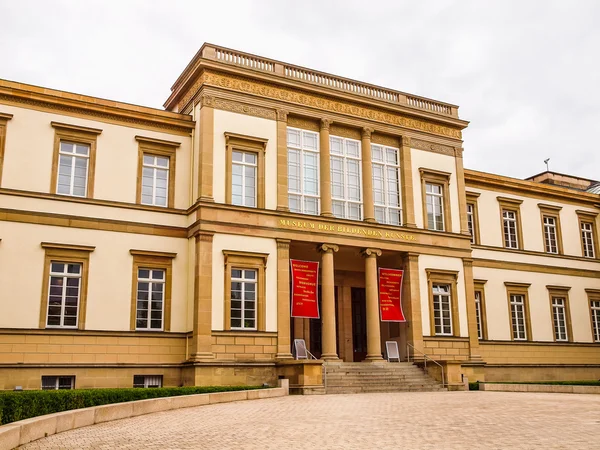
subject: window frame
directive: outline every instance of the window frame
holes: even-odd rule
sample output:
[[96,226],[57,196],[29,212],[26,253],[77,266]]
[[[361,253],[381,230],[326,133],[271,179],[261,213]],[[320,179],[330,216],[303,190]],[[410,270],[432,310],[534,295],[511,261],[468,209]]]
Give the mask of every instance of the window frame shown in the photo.
[[[519,199],[503,197],[498,196],[497,199],[499,205],[500,217],[500,228],[503,247],[510,250],[524,250],[524,245],[522,231],[522,224],[521,220],[520,207],[524,200]],[[506,241],[504,230],[504,211],[514,212],[515,216],[516,236],[517,242],[517,247],[508,247]]]
[[[480,325],[481,335],[478,340],[488,340],[487,319],[486,311],[485,290],[485,284],[488,280],[474,280],[474,290],[477,294],[478,291],[480,295],[480,302],[479,300],[480,308],[480,316],[482,316],[477,319],[481,321]],[[477,309],[476,311],[475,311],[477,316]]]
[[[595,302],[600,302],[600,289],[585,289],[588,297],[588,309],[590,316],[590,322],[592,338],[592,342],[600,344],[600,310],[591,304]],[[597,316],[596,327],[594,327],[594,310],[598,311]],[[598,334],[597,339],[594,330],[596,328]]]
[[[76,383],[76,375],[42,375],[40,379],[40,390],[71,390],[75,389]],[[44,378],[56,378],[54,383],[56,387],[52,389],[44,389]],[[60,378],[71,378],[71,387],[67,389],[60,389]]]
[[[511,341],[518,342],[528,342],[533,340],[532,336],[530,314],[528,289],[532,285],[529,283],[509,282],[505,282],[506,292],[507,292],[508,312],[508,317]],[[516,339],[514,336],[514,332],[512,320],[512,310],[511,295],[519,295],[523,297],[523,317],[525,324],[525,332],[526,334],[525,339]]]
[[[95,172],[97,140],[98,136],[102,133],[101,129],[80,126],[52,121],[50,124],[54,129],[54,143],[51,172],[50,193],[58,195],[62,197],[85,198],[94,198]],[[58,193],[58,177],[61,142],[65,142],[89,146],[88,162],[86,180],[86,192],[84,196],[68,194]]]
[[[593,211],[575,210],[578,217],[578,225],[579,238],[582,251],[582,257],[587,258],[591,260],[600,259],[599,250],[600,252],[597,225],[597,219],[598,213],[592,212]],[[588,256],[585,256],[585,249],[583,241],[583,237],[582,226],[583,223],[590,223],[592,226],[592,238],[594,254],[592,257]]]
[[[452,232],[452,219],[449,187],[452,173],[444,172],[426,168],[419,168],[421,179],[422,211],[423,211],[423,229],[436,232]],[[442,201],[443,230],[436,230],[428,228],[427,198],[426,183],[440,185],[442,186]]]
[[[572,327],[569,298],[568,294],[571,287],[550,285],[545,286],[548,291],[552,326],[554,342],[572,342],[573,340]],[[562,298],[564,302],[565,324],[566,340],[558,340],[556,337],[556,328],[554,320],[554,298]]]
[[13,114],[3,113],[0,112],[0,187],[1,185],[4,159],[6,142],[7,132],[7,127],[8,129],[7,123],[13,118]]
[[[222,250],[225,265],[224,278],[224,330],[243,333],[248,332],[252,333],[265,331],[266,327],[266,267],[269,254],[228,250]],[[251,330],[247,329],[243,329],[231,328],[231,273],[232,269],[251,270],[256,270],[257,274],[256,301],[256,329]]]
[[[169,332],[171,329],[171,313],[172,291],[172,265],[177,253],[130,249],[130,253],[132,256],[132,281],[130,311],[130,331],[155,333],[158,332]],[[137,293],[138,273],[139,269],[157,269],[165,271],[165,278],[164,289],[162,329],[142,328],[137,328]]]
[[265,155],[267,147],[268,139],[252,136],[243,135],[229,132],[225,132],[226,167],[225,180],[225,201],[228,205],[232,205],[232,154],[234,150],[245,152],[254,153],[257,155],[256,197],[255,207],[235,205],[237,207],[243,207],[255,209],[265,209]]
[[[96,250],[94,246],[73,245],[56,243],[42,242],[41,246],[45,251],[43,273],[42,291],[39,322],[39,329],[66,330],[85,330],[85,324],[87,305],[87,294],[89,274],[89,265],[90,253]],[[47,325],[50,285],[50,266],[53,261],[63,263],[72,263],[81,264],[81,278],[79,293],[79,299],[77,315],[77,327],[51,326]]]
[[[559,255],[563,254],[563,244],[561,227],[560,216],[560,211],[563,207],[539,203],[538,206],[540,210],[541,223],[542,227],[542,236],[544,251],[545,253]],[[557,251],[553,252],[548,248],[546,236],[546,226],[545,219],[550,218],[554,219],[555,238],[556,242]]]
[[[286,176],[288,180],[287,187],[288,209],[292,212],[301,214],[314,215],[305,211],[305,198],[311,198],[316,200],[317,204],[317,211],[315,217],[321,214],[321,162],[320,133],[317,131],[290,126],[286,126],[286,155],[287,159]],[[317,164],[317,195],[306,194],[304,188],[304,151],[316,154]],[[289,171],[290,163],[289,154],[290,150],[299,152],[300,156],[299,168],[300,172],[300,192],[294,192],[290,190],[289,177]],[[315,134],[317,146],[316,151],[303,146],[305,132]],[[300,147],[290,146],[288,138],[289,134],[289,130],[300,133]],[[289,207],[289,200],[290,196],[295,196],[299,197],[300,207],[300,212],[292,211]]]
[[471,242],[472,245],[481,245],[481,237],[479,225],[478,208],[478,198],[480,197],[480,193],[472,192],[466,192],[467,216],[467,223],[468,221],[468,209],[469,205],[472,205],[472,215],[471,213],[473,232]]
[[[362,157],[362,140],[351,137],[345,137],[340,134],[336,134],[332,131],[329,136],[329,147],[330,173],[330,184],[332,211],[333,217],[344,220],[363,221],[365,216],[363,176]],[[357,162],[358,172],[358,177],[360,197],[359,201],[349,199],[349,183],[348,160]],[[342,160],[342,167],[344,198],[335,197],[333,191],[334,184],[333,181],[333,158],[338,158]],[[351,141],[356,143],[358,147],[358,157],[348,156],[346,142]],[[348,213],[350,204],[359,206],[359,219],[350,218]],[[340,139],[342,142],[342,154],[333,153],[332,139]],[[343,203],[344,213],[341,217],[335,214],[334,209],[334,203]]]
[[[375,220],[379,223],[386,225],[397,226],[403,226],[404,219],[404,215],[402,199],[403,197],[402,190],[401,169],[400,165],[401,159],[401,149],[398,147],[393,147],[388,145],[371,142],[371,164],[372,176],[373,200]],[[398,206],[389,205],[389,194],[388,190],[389,186],[388,169],[392,169],[396,171],[398,188]],[[384,200],[383,204],[378,204],[375,197],[375,165],[383,166],[383,194]],[[395,165],[388,163],[386,154],[387,150],[392,150],[396,152],[397,162]],[[373,147],[380,147],[383,154],[383,161],[378,161],[373,158]],[[389,214],[391,210],[398,211],[399,223],[395,224],[390,223],[389,218]],[[382,208],[384,211],[385,222],[381,222],[377,221],[376,208]]]
[[[158,388],[162,388],[164,385],[164,376],[162,375],[134,374],[133,376],[133,380],[132,387],[135,388],[149,389]],[[160,380],[160,386],[152,387],[148,386],[149,383],[148,380],[149,377],[154,377]],[[136,383],[136,377],[143,377],[144,381],[143,386],[139,385],[142,383],[137,383],[137,386]]]
[[[427,277],[429,304],[429,314],[430,336],[445,337],[460,337],[460,322],[458,304],[458,293],[457,289],[458,271],[454,271],[438,269],[425,269]],[[434,284],[445,285],[450,285],[450,305],[452,334],[436,334],[435,327],[434,301],[433,286]]]
[[[135,139],[138,143],[138,163],[136,189],[136,204],[158,209],[175,208],[175,189],[176,167],[176,152],[182,143],[136,135]],[[143,161],[144,155],[159,157],[165,157],[169,158],[167,191],[167,205],[164,206],[160,205],[142,203],[142,187],[143,169],[144,165]]]

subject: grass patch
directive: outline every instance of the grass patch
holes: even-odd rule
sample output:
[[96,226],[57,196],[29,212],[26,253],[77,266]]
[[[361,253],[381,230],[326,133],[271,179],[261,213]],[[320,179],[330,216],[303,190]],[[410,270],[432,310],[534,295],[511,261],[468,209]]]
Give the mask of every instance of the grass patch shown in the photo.
[[82,408],[139,400],[166,397],[208,393],[260,389],[260,386],[199,386],[197,387],[149,388],[97,389],[63,390],[41,390],[16,392],[12,391],[0,391],[0,425],[42,415]]

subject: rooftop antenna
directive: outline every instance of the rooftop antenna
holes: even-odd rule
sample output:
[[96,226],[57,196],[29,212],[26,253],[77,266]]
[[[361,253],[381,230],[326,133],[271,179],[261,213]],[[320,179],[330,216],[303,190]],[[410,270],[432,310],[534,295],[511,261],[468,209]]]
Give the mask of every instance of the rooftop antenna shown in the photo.
[[546,165],[546,170],[549,171],[549,167],[548,163],[550,159],[551,158],[548,158],[544,160],[544,162]]

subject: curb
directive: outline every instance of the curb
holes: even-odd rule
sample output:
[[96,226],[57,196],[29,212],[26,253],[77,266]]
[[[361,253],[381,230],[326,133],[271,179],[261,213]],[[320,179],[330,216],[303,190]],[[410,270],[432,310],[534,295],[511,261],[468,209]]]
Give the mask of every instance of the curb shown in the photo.
[[213,404],[278,397],[289,395],[289,379],[278,380],[279,387],[275,388],[243,391],[233,391],[157,398],[104,405],[55,413],[31,418],[0,426],[0,450],[10,450],[33,441],[62,432],[100,423],[164,411]]
[[480,383],[479,390],[486,391],[519,392],[557,393],[584,394],[600,394],[600,386],[568,385],[555,385],[533,384],[514,384],[492,383]]

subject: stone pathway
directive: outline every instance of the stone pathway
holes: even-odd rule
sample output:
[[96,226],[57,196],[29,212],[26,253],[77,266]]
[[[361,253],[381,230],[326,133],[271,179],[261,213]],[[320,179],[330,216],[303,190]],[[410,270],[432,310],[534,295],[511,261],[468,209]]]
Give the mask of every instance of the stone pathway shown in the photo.
[[432,449],[600,449],[600,396],[588,395],[486,392],[421,392],[344,395],[297,396],[205,406],[158,413],[91,426],[55,435],[26,445],[22,449],[259,449]]

